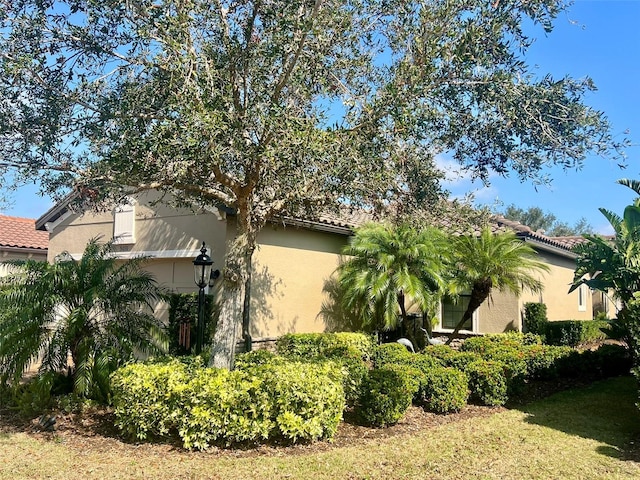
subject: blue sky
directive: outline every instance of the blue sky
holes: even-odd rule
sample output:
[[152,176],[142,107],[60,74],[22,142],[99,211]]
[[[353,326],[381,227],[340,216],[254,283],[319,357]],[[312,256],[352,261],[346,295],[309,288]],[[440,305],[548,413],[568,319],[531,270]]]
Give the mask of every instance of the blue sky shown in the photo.
[[[523,208],[537,206],[554,214],[559,220],[572,224],[584,216],[597,232],[610,233],[609,224],[598,210],[600,206],[620,213],[635,197],[631,190],[615,183],[620,178],[640,179],[640,23],[640,0],[578,0],[557,18],[554,29],[547,37],[537,29],[535,43],[526,55],[529,65],[538,65],[540,74],[550,73],[558,79],[567,74],[575,78],[591,77],[599,89],[587,97],[587,104],[605,113],[611,123],[614,135],[624,136],[625,129],[630,131],[628,136],[634,145],[628,149],[627,169],[621,170],[615,162],[596,157],[587,158],[581,170],[564,171],[560,167],[549,170],[552,180],[552,185],[535,187],[530,183],[521,183],[515,178],[491,178],[491,187],[485,188],[462,178],[447,184],[448,189],[457,197],[475,191],[476,203],[490,206],[515,204]],[[442,164],[449,165],[444,158]]]
[[[622,171],[615,162],[595,157],[589,157],[579,171],[549,170],[553,180],[550,187],[521,183],[515,178],[492,178],[490,187],[475,184],[462,177],[448,183],[447,188],[457,197],[474,191],[476,203],[486,205],[515,204],[521,207],[537,206],[556,215],[559,220],[572,224],[584,216],[598,232],[608,233],[608,224],[597,208],[604,207],[620,213],[633,198],[631,190],[616,184],[616,180],[624,177],[640,179],[640,23],[640,0],[578,0],[566,11],[559,15],[552,33],[546,36],[540,28],[535,30],[536,42],[527,53],[528,64],[538,65],[540,76],[549,73],[559,78],[567,74],[576,78],[591,76],[599,90],[587,96],[587,104],[606,113],[615,134],[621,136],[626,129],[634,146],[628,149],[628,168]],[[23,187],[14,197],[14,206],[1,211],[8,215],[37,218],[53,205],[49,199],[36,196],[36,187]],[[445,158],[441,158],[441,165],[450,166]]]

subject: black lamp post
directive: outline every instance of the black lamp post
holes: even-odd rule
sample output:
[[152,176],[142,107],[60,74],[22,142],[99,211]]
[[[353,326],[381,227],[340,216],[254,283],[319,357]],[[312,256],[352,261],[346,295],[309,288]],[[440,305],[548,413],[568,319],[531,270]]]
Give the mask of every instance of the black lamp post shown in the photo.
[[195,282],[199,288],[198,307],[198,317],[196,337],[196,355],[200,354],[202,350],[204,334],[204,288],[209,285],[211,280],[213,277],[211,270],[214,261],[208,256],[204,240],[200,252],[201,252],[193,261],[194,266]]

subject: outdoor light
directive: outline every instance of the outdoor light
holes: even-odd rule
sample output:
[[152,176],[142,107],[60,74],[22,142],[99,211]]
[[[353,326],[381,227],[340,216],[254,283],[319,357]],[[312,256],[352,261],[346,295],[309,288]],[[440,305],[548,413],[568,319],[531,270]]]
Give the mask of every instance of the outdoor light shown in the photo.
[[[214,274],[211,270],[214,262],[208,254],[203,240],[200,254],[193,260],[194,268],[194,277],[196,285],[199,287],[198,308],[198,318],[196,336],[196,355],[201,354],[204,335],[204,288],[211,284],[212,278]],[[217,271],[219,277],[219,271]]]

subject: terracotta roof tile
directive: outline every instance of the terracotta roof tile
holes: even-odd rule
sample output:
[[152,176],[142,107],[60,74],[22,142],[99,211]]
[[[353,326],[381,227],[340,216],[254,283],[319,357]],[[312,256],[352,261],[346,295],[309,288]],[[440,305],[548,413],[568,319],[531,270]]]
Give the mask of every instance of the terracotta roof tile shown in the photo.
[[15,217],[0,215],[0,247],[29,248],[47,250],[48,246],[49,234],[45,231],[37,231],[35,228],[35,220],[33,219]]

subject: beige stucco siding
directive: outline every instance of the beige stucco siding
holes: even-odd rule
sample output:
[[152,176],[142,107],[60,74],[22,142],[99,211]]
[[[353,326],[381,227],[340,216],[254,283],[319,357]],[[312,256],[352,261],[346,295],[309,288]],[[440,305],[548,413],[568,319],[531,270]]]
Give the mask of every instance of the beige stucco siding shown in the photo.
[[83,214],[74,213],[59,223],[50,233],[48,253],[48,261],[53,262],[57,255],[65,251],[72,253],[82,253],[86,244],[91,238],[100,237],[105,240],[111,239],[113,232],[113,214],[108,212],[98,213],[87,212]]
[[[154,199],[151,195],[139,197],[134,208],[134,242],[115,245],[115,250],[123,254],[129,252],[133,255],[144,254],[154,257],[170,258],[195,257],[203,240],[210,249],[210,254],[217,265],[221,266],[224,258],[225,248],[226,222],[223,213],[205,213],[195,214],[185,209],[175,209],[159,205],[149,206],[148,202]],[[53,261],[55,256],[66,250],[75,256],[80,255],[89,239],[100,236],[103,240],[112,240],[114,233],[114,211],[98,213],[88,212],[82,214],[73,214],[58,224],[50,234],[49,261]]]
[[544,286],[543,292],[534,294],[526,290],[521,297],[521,308],[528,302],[543,302],[547,307],[547,316],[550,321],[561,320],[588,320],[593,318],[591,292],[585,287],[583,291],[584,296],[583,309],[579,308],[579,292],[575,291],[569,294],[568,292],[574,276],[575,260],[548,252],[540,251],[540,257],[550,268],[549,273],[541,275]]
[[491,300],[486,300],[479,308],[477,314],[477,332],[484,333],[502,333],[507,331],[520,330],[520,306],[518,297],[509,292],[501,292],[494,289],[491,296]]
[[325,296],[323,292],[324,283],[329,279],[338,265],[341,248],[346,244],[346,237],[327,233],[305,230],[292,227],[288,228],[267,226],[260,234],[258,238],[259,247],[254,254],[251,312],[251,333],[254,338],[273,337],[292,332],[323,332],[328,328],[318,314]]
[[36,251],[24,249],[22,251],[14,250],[8,250],[0,249],[0,276],[4,276],[10,273],[10,272],[13,267],[9,265],[2,264],[2,262],[17,260],[22,260],[47,261],[47,255],[46,250],[40,251]]

